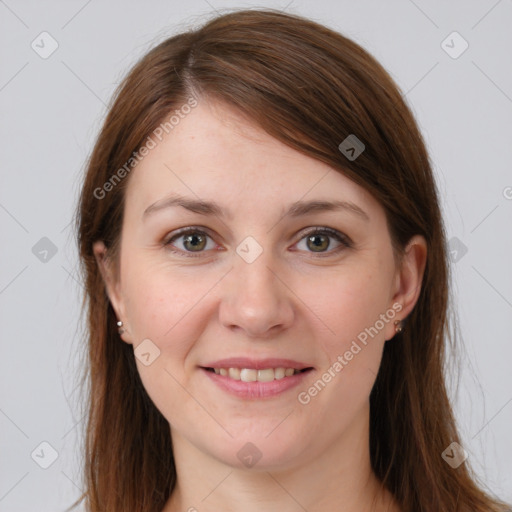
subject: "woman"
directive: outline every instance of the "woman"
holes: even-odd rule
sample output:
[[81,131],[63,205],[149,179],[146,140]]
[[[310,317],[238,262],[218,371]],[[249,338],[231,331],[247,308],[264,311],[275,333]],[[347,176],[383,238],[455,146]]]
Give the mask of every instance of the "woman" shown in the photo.
[[457,433],[443,377],[445,337],[449,337],[447,255],[437,192],[426,150],[415,121],[390,76],[366,51],[341,35],[305,19],[275,11],[239,11],[216,18],[199,29],[172,37],[148,52],[120,85],[89,162],[76,221],[88,303],[90,407],[86,438],[86,501],[88,511],[300,511],[505,511],[505,506],[476,487]]

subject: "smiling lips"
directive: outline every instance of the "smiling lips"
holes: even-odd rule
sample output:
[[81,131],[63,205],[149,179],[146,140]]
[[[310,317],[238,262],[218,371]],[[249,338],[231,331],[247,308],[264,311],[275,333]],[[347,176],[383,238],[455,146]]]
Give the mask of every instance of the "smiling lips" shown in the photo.
[[240,381],[244,383],[269,383],[275,381],[287,380],[288,378],[307,371],[313,369],[311,365],[288,359],[266,359],[258,360],[243,357],[235,358],[225,359],[209,363],[201,367],[213,374],[224,377],[229,381]]

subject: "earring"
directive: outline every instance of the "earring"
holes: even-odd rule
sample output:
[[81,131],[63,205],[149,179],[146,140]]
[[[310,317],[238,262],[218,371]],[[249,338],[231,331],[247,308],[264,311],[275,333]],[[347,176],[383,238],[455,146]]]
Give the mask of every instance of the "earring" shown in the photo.
[[394,322],[395,328],[395,332],[398,334],[402,332],[403,330],[403,324],[401,320],[397,320]]
[[120,335],[124,333],[125,331],[126,330],[122,328],[123,324],[122,320],[117,322],[118,330],[118,331]]

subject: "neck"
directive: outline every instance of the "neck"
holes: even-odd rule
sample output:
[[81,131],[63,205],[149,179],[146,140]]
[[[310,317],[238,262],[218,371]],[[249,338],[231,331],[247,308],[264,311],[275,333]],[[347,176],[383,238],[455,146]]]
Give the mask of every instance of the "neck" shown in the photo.
[[283,466],[278,469],[261,468],[241,469],[231,467],[199,450],[180,434],[172,430],[172,435],[177,476],[177,484],[171,497],[162,512],[216,512],[220,510],[231,512],[242,510],[249,512],[265,510],[271,512],[319,512],[341,510],[345,512],[399,512],[399,508],[389,492],[383,489],[371,468],[369,452],[368,409],[360,420],[356,422],[327,450],[292,466]]

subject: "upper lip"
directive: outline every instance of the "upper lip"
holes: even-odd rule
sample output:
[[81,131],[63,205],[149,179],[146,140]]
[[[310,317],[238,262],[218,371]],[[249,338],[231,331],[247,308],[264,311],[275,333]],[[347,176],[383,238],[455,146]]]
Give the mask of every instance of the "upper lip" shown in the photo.
[[309,364],[290,359],[272,358],[256,359],[245,357],[234,357],[230,358],[213,361],[201,366],[205,368],[224,368],[257,369],[282,368],[293,368],[298,370],[302,370],[308,368],[313,368],[313,366]]

